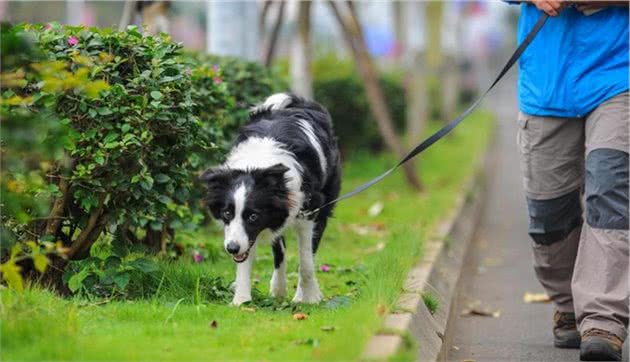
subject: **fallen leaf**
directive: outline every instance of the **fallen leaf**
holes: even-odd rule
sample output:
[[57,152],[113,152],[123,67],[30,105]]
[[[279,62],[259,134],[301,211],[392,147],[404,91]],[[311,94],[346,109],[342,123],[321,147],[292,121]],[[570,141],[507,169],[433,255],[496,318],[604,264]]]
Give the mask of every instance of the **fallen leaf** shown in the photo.
[[335,327],[333,326],[322,326],[321,325],[320,330],[327,332],[331,332],[335,330]]
[[376,311],[379,316],[383,316],[385,314],[386,310],[386,309],[385,305],[381,304],[378,304],[377,309]]
[[214,329],[218,328],[218,322],[216,320],[212,320],[209,325],[210,328]]
[[549,296],[545,293],[535,293],[525,292],[523,297],[523,301],[526,303],[547,303],[551,302],[551,300]]
[[375,203],[368,209],[368,215],[371,217],[375,217],[379,215],[382,211],[384,209],[384,205],[383,202],[380,201]]
[[458,346],[454,345],[452,347],[453,350],[458,351],[460,348]]
[[303,313],[297,313],[293,314],[293,319],[296,320],[303,320],[307,319],[307,315]]
[[473,359],[465,359],[461,362],[477,362]]
[[501,312],[497,310],[498,311],[492,311],[484,309],[476,308],[469,308],[462,311],[461,316],[465,317],[472,316],[476,316],[489,317],[498,318],[501,316]]
[[255,308],[249,307],[241,307],[241,310],[249,312],[255,312],[256,310]]

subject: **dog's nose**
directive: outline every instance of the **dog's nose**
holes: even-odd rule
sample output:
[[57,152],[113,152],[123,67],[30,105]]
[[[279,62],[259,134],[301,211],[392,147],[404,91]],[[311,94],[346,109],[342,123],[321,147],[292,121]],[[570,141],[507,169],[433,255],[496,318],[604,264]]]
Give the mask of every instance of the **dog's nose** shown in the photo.
[[234,255],[238,253],[240,248],[240,247],[236,242],[232,241],[231,241],[227,244],[226,249],[226,251],[231,254]]

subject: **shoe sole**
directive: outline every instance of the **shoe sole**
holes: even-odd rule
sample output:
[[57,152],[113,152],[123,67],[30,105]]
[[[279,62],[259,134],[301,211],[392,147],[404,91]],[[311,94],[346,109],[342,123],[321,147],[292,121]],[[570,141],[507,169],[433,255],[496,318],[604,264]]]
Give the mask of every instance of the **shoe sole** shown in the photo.
[[576,340],[555,340],[553,345],[557,348],[566,349],[579,349],[580,347],[580,341],[579,338],[576,342]]
[[616,351],[612,349],[609,343],[603,340],[592,340],[583,345],[580,352],[580,361],[621,361],[622,356],[620,351]]
[[559,337],[555,336],[554,339],[554,345],[556,348],[569,349],[576,349],[580,348],[581,339],[579,334],[576,330],[573,335],[563,337]]

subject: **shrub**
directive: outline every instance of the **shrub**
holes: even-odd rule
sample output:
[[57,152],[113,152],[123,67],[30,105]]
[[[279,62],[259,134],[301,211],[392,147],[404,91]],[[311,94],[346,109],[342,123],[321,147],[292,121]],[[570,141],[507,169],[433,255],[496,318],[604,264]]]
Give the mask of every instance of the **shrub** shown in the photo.
[[[235,59],[183,53],[181,45],[171,42],[167,35],[156,37],[144,36],[131,26],[126,32],[52,24],[45,27],[40,25],[2,26],[2,83],[0,103],[3,130],[1,147],[3,160],[1,185],[3,194],[2,233],[2,260],[14,266],[36,251],[9,258],[9,252],[16,240],[22,243],[34,240],[41,243],[42,250],[60,252],[73,259],[82,259],[89,255],[91,245],[103,234],[112,234],[109,240],[115,243],[147,244],[155,252],[179,229],[194,229],[204,217],[200,209],[202,190],[195,179],[198,171],[221,160],[233,131],[247,119],[247,104],[252,104],[283,88],[284,83],[272,72],[256,64]],[[74,279],[72,285],[102,285],[103,269],[108,260],[106,255],[97,263],[93,258],[79,269],[87,271]],[[91,283],[98,276],[100,283]]]
[[[336,133],[339,139],[340,146],[344,153],[359,149],[368,149],[374,151],[380,151],[384,145],[377,124],[372,115],[361,78],[357,75],[351,62],[328,56],[314,62],[314,98],[329,110],[333,120]],[[382,75],[380,79],[381,86],[396,129],[400,132],[404,131],[406,119],[406,111],[405,92],[398,74],[391,72]]]
[[[32,63],[12,71],[24,73],[24,84],[2,91],[3,100],[19,97],[29,101],[28,107],[39,115],[49,113],[48,122],[62,128],[62,135],[45,133],[45,139],[63,148],[64,152],[48,155],[25,151],[33,160],[47,163],[37,171],[32,168],[23,174],[3,170],[3,180],[17,184],[16,189],[25,188],[20,175],[37,182],[32,193],[46,192],[52,198],[45,220],[35,222],[32,214],[13,223],[29,222],[30,235],[61,240],[70,248],[68,255],[73,258],[86,257],[91,245],[104,230],[147,228],[147,238],[153,230],[162,233],[170,226],[181,227],[191,223],[195,218],[188,204],[193,173],[200,165],[201,156],[218,152],[213,136],[194,114],[194,104],[191,94],[190,64],[181,60],[181,46],[170,41],[167,36],[145,37],[132,26],[125,33],[102,29],[53,25],[47,28],[40,26],[21,26],[10,30],[31,35],[48,64]],[[18,123],[15,106],[3,101],[3,124]]]

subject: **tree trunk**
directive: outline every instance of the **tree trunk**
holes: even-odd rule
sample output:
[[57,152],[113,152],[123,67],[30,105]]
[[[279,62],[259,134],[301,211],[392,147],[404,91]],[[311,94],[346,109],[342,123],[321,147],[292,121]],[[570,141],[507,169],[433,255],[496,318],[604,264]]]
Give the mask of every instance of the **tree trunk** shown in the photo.
[[133,13],[134,15],[135,0],[125,0],[124,9],[123,7],[123,12],[120,19],[118,29],[120,31],[125,31],[128,25],[131,24]]
[[[430,77],[427,80],[427,84],[431,84],[431,78],[440,85],[439,79],[435,79],[440,72],[442,61],[441,36],[442,26],[441,27],[442,17],[442,3],[438,1],[430,1],[426,3],[427,18],[427,48],[426,55],[428,68]],[[445,116],[441,114],[441,102],[438,98],[440,93],[439,92],[428,92],[429,102],[433,109],[428,113],[432,115],[437,114],[439,119]]]
[[410,54],[411,62],[407,71],[407,78],[408,82],[406,91],[407,105],[406,113],[407,139],[407,143],[410,147],[416,145],[421,139],[428,117],[427,111],[428,107],[427,100],[428,99],[426,70],[424,64],[424,55],[420,52],[414,52]]
[[411,147],[416,145],[420,140],[429,117],[428,112],[428,86],[427,79],[426,54],[425,50],[426,44],[426,27],[427,27],[425,14],[426,2],[407,2],[403,11],[406,24],[407,42],[405,43],[404,54],[406,78],[406,94],[407,106],[406,115],[407,145]]
[[76,259],[80,259],[85,256],[91,246],[96,240],[104,228],[105,222],[103,215],[104,207],[104,201],[105,197],[101,196],[98,207],[92,211],[85,226],[82,229],[77,239],[73,241],[67,254],[67,257],[72,260]]
[[[272,29],[270,36],[266,39],[264,49],[263,60],[263,64],[268,67],[270,66],[273,60],[281,27],[286,5],[286,1],[281,1],[277,3],[279,7],[277,15],[274,21]],[[264,29],[264,24],[260,26]]]
[[166,247],[169,237],[174,237],[174,231],[170,229],[166,226],[166,221],[161,230],[154,230],[147,226],[145,238],[143,239],[143,243],[149,250],[152,254],[162,253],[166,253]]
[[297,3],[298,8],[297,25],[297,31],[293,37],[291,47],[290,71],[292,82],[292,91],[298,95],[312,99],[313,97],[313,90],[311,68],[311,51],[310,28],[310,23],[311,1],[301,1]]
[[46,226],[44,231],[44,235],[49,235],[56,236],[57,233],[61,224],[68,194],[68,181],[65,177],[61,177],[58,185],[59,191],[61,195],[57,197],[53,203]]
[[[378,79],[376,69],[368,52],[353,4],[347,1],[349,15],[346,16],[342,15],[335,1],[329,0],[329,4],[334,14],[342,29],[343,34],[348,44],[351,49],[361,77],[364,83],[367,97],[373,114],[377,122],[380,132],[389,148],[396,155],[401,158],[405,155],[400,139],[396,133]],[[406,163],[403,167],[408,184],[417,190],[421,189],[421,185],[412,163]]]

